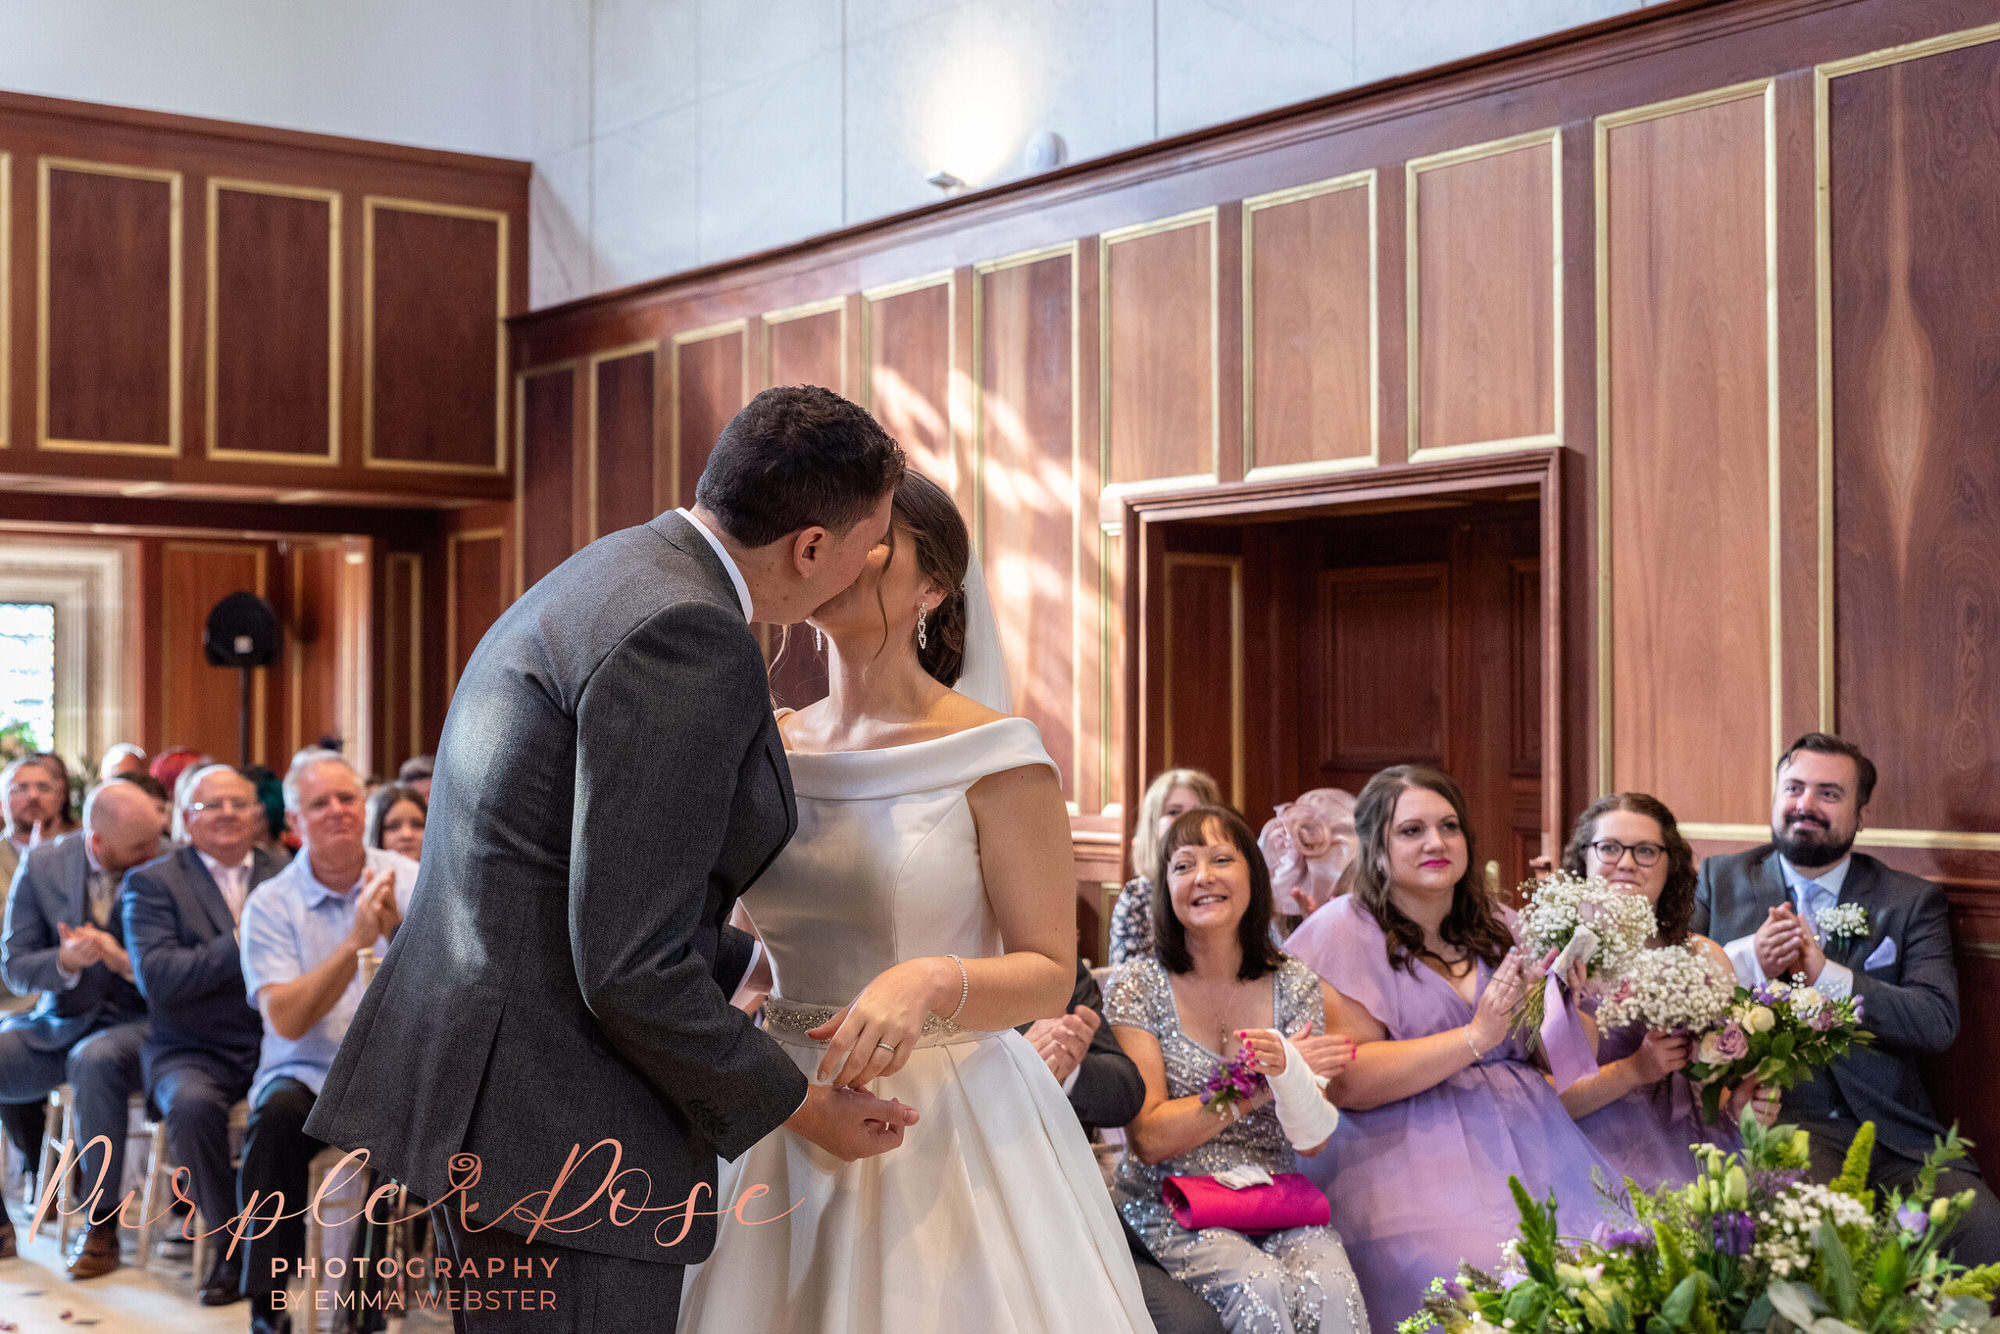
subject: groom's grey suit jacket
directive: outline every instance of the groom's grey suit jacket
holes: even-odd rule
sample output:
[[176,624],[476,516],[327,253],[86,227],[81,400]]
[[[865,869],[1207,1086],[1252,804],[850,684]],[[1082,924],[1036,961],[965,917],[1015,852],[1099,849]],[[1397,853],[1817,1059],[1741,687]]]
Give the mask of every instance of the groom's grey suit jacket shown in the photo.
[[[1875,1121],[1879,1145],[1905,1158],[1920,1159],[1943,1131],[1919,1075],[1916,1057],[1945,1051],[1955,1040],[1960,1023],[1947,897],[1939,885],[1888,867],[1873,857],[1854,853],[1838,901],[1865,908],[1868,928],[1862,937],[1824,941],[1826,957],[1853,970],[1853,993],[1863,1001],[1862,1028],[1875,1036],[1871,1044],[1855,1046],[1816,1079],[1786,1094],[1786,1109],[1825,1105],[1827,1090],[1817,1086],[1829,1080],[1857,1121]],[[1691,929],[1723,943],[1754,933],[1772,907],[1791,901],[1774,845],[1766,844],[1743,852],[1706,858],[1700,869]]]
[[[706,1184],[694,1208],[714,1211],[715,1154],[734,1158],[784,1121],[804,1100],[808,1081],[782,1049],[727,1000],[749,961],[748,939],[725,925],[732,905],[792,837],[797,816],[761,654],[721,562],[688,520],[671,513],[592,543],[530,589],[487,632],[459,680],[439,746],[424,853],[409,911],[345,1038],[306,1129],[328,1144],[369,1150],[372,1162],[429,1201],[445,1197],[453,1155],[479,1156],[476,1227],[524,1197],[553,1188],[570,1153],[615,1137],[623,1175],[583,1211],[537,1233],[538,1239],[604,1254],[683,1265],[705,1258],[713,1244],[715,1217],[701,1215],[677,1245],[682,1214],[663,1212]],[[580,1205],[611,1173],[608,1147],[578,1165],[549,1215]],[[605,1216],[612,1191],[656,1211],[620,1227]]]

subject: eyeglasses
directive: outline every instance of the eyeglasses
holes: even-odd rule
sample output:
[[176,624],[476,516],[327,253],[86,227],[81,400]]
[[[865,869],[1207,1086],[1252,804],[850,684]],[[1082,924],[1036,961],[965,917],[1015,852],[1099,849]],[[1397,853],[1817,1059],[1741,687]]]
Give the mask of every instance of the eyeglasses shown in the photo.
[[1636,865],[1642,868],[1651,867],[1657,862],[1666,849],[1655,843],[1626,844],[1613,840],[1596,841],[1590,845],[1600,862],[1607,866],[1615,866],[1622,858],[1625,853],[1630,852]]
[[258,808],[262,804],[252,799],[224,799],[211,802],[191,802],[186,809],[192,813],[214,812],[225,813],[239,813]]

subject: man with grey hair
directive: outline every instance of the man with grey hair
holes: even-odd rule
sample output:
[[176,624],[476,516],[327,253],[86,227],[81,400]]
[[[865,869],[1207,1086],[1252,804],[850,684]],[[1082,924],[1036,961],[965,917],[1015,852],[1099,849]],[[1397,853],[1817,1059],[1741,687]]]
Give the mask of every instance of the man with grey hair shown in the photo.
[[[43,993],[31,1013],[0,1019],[0,1103],[37,1105],[64,1081],[72,1085],[85,1190],[102,1185],[65,1263],[72,1278],[91,1278],[118,1268],[119,1252],[116,1216],[122,1193],[129,1097],[141,1086],[141,1047],[147,1031],[145,1002],[136,987],[117,903],[126,871],[158,855],[157,815],[147,794],[127,782],[97,787],[84,805],[84,830],[38,845],[26,855],[7,899],[4,939],[0,939],[0,972],[15,989]],[[12,1228],[0,1213],[0,1254],[12,1245]],[[102,1135],[109,1149],[83,1147]]]
[[104,755],[99,766],[99,782],[108,782],[123,774],[148,772],[148,756],[143,748],[131,742],[119,742],[111,746]]
[[302,752],[284,780],[286,809],[303,846],[291,864],[265,884],[246,906],[241,921],[241,959],[245,988],[265,1021],[261,1057],[250,1094],[251,1110],[238,1179],[238,1208],[278,1221],[245,1244],[244,1286],[252,1302],[252,1331],[281,1329],[284,1319],[274,1302],[303,1257],[309,1164],[326,1145],[303,1129],[366,986],[359,955],[382,956],[400,924],[418,873],[415,860],[364,844],[363,779],[343,757],[327,752]]
[[[253,785],[229,765],[210,765],[191,775],[177,819],[190,844],[132,871],[125,886],[125,938],[133,954],[138,985],[148,1002],[152,1027],[142,1053],[150,1099],[162,1114],[171,1156],[191,1174],[194,1201],[208,1229],[220,1228],[236,1214],[234,1175],[229,1166],[228,1123],[231,1106],[249,1091],[262,1037],[262,1022],[245,995],[236,926],[253,891],[285,864],[256,842],[266,817]],[[217,1245],[218,1258],[201,1291],[203,1305],[223,1305],[241,1299],[241,1251]]]

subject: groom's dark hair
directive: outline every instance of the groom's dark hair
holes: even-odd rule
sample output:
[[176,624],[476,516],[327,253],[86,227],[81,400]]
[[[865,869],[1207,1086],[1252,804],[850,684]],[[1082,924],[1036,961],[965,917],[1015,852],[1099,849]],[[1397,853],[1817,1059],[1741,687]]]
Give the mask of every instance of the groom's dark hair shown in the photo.
[[784,386],[761,391],[721,430],[695,489],[696,503],[716,517],[732,539],[746,547],[762,547],[804,527],[818,525],[843,535],[900,482],[906,467],[903,451],[866,410],[830,390],[816,386]]

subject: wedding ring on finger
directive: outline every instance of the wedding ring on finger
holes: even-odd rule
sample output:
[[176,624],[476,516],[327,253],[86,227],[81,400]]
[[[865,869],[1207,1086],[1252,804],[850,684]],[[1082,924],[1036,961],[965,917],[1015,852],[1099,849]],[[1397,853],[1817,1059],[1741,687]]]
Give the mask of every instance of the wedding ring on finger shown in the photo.
[[897,1048],[893,1045],[879,1041],[875,1044],[877,1048],[888,1051],[893,1058]]

